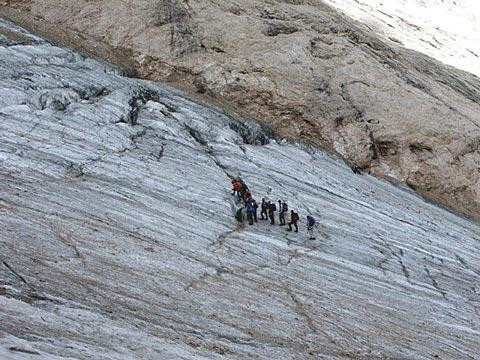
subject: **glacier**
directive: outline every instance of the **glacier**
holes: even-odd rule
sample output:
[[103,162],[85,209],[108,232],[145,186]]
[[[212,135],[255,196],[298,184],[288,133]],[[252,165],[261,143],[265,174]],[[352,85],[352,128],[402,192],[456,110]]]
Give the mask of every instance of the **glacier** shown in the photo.
[[[480,225],[425,201],[412,192],[367,175],[354,174],[346,164],[306,144],[290,143],[277,137],[268,127],[229,116],[220,109],[189,99],[187,95],[168,86],[126,77],[118,68],[53,45],[3,20],[0,27],[25,39],[0,38],[0,358],[5,359],[307,359],[476,359],[480,353]],[[260,221],[252,226],[238,224],[231,214],[230,179],[241,175],[256,198],[283,199],[301,215],[299,234]],[[313,214],[319,225],[316,241],[307,240],[305,215]]]
[[328,4],[340,10],[352,18],[365,24],[370,29],[385,38],[409,48],[426,54],[444,63],[480,76],[480,43],[478,39],[480,31],[480,2],[471,0],[398,0],[394,1],[374,0],[323,0]]

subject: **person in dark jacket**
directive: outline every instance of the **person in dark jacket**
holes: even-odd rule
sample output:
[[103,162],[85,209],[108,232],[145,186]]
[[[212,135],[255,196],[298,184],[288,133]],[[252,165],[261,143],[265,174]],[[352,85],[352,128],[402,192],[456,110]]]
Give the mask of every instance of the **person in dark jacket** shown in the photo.
[[249,188],[248,187],[242,179],[237,180],[239,181],[241,186],[239,191],[240,197],[241,199],[245,201],[247,198],[247,193],[249,192]]
[[279,200],[279,217],[280,225],[286,225],[286,221],[285,217],[287,214],[288,210],[288,206],[286,202],[281,202],[281,200]]
[[274,225],[274,212],[276,211],[276,207],[275,203],[271,203],[269,200],[268,205],[268,212],[270,220],[271,225]]
[[279,224],[280,226],[285,225],[285,221],[284,214],[282,210],[282,201],[280,200],[278,200],[278,208],[279,220]]
[[315,240],[314,230],[315,224],[315,220],[312,216],[308,215],[307,218],[307,230],[309,235],[309,239],[311,240]]
[[250,191],[248,189],[244,195],[244,198],[243,198],[245,202],[248,202],[252,200],[252,195]]
[[235,216],[236,220],[240,223],[243,223],[244,209],[243,205],[242,207],[239,207],[236,211]]
[[253,202],[247,202],[245,208],[246,208],[247,218],[249,225],[253,225],[254,219],[255,208],[254,207]]
[[295,232],[298,232],[298,226],[297,224],[299,220],[299,215],[292,210],[291,211],[291,218],[289,224],[288,222],[289,229],[288,227],[287,231],[292,231],[292,224],[295,228]]
[[268,220],[268,211],[267,213],[268,208],[268,204],[265,198],[262,198],[261,209],[261,220]]
[[255,223],[259,222],[258,221],[257,214],[257,210],[259,206],[258,205],[256,201],[257,200],[252,199],[252,201],[254,209],[253,218]]

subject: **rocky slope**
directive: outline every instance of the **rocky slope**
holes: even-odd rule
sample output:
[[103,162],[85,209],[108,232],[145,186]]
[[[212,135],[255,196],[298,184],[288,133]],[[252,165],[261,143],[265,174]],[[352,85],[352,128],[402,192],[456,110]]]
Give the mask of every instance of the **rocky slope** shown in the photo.
[[274,127],[282,137],[305,140],[321,146],[331,153],[338,153],[354,168],[407,185],[426,197],[479,219],[480,113],[479,97],[480,83],[477,77],[444,65],[428,57],[380,40],[366,26],[356,23],[317,0],[293,1],[268,0],[216,1],[145,0],[133,2],[124,0],[105,1],[68,0],[60,2],[50,0],[12,1],[1,9],[1,14],[39,29],[57,39],[70,32],[81,41],[86,38],[98,43],[89,52],[108,47],[132,60],[141,77],[186,85],[189,89],[228,103],[245,115],[265,121]]
[[[346,164],[305,146],[270,140],[271,134],[259,126],[228,117],[220,111],[185,99],[182,94],[170,88],[123,77],[116,68],[49,44],[7,23],[1,23],[0,48],[0,281],[0,359],[36,359],[475,359],[480,352],[480,268],[480,226],[423,201],[416,195],[369,176],[354,175]],[[301,232],[296,235],[263,223],[239,228],[230,213],[229,177],[239,174],[246,180],[257,197],[283,198],[302,215]],[[306,241],[304,216],[311,212],[319,221],[318,241]]]

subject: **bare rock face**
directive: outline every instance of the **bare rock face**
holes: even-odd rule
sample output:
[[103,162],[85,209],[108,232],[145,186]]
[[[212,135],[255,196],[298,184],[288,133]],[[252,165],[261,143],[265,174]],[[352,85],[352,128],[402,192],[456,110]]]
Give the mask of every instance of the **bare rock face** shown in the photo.
[[[479,219],[480,209],[480,153],[480,81],[474,75],[449,67],[423,55],[383,42],[364,26],[341,15],[320,1],[263,1],[255,0],[233,1],[189,1],[169,0],[129,2],[125,0],[103,1],[69,0],[63,1],[39,0],[19,7],[29,16],[33,16],[48,29],[70,29],[113,47],[133,59],[138,73],[142,78],[186,84],[194,91],[228,102],[247,115],[267,122],[283,137],[308,141],[342,157],[354,168],[407,185],[427,197]],[[3,15],[14,17],[11,4],[2,10]]]

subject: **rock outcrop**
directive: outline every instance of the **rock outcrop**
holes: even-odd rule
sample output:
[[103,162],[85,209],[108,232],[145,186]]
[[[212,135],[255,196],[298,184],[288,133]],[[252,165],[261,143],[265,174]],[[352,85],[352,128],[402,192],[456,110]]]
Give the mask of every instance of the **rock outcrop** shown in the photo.
[[342,157],[355,169],[408,185],[424,196],[480,220],[480,104],[480,82],[477,77],[444,65],[423,55],[380,40],[368,28],[341,15],[320,1],[312,0],[285,1],[275,0],[214,1],[146,0],[133,2],[124,0],[105,1],[68,0],[64,1],[38,0],[34,1],[10,1],[10,5],[3,7],[2,14],[21,22],[25,17],[37,19],[32,26],[43,27],[46,33],[54,37],[69,30],[108,45],[132,59],[137,72],[142,78],[187,85],[189,89],[232,105],[244,115],[264,121],[273,126],[283,138],[306,140]]
[[[9,36],[0,36],[0,298],[0,358],[9,360],[40,359],[89,359],[112,360],[145,359],[447,359],[470,360],[480,353],[479,336],[480,291],[479,284],[480,225],[427,203],[417,195],[370,176],[355,176],[347,165],[312,148],[273,140],[268,129],[226,116],[222,111],[186,100],[180,92],[149,82],[123,77],[116,68],[52,45],[0,20],[0,29]],[[284,199],[301,214],[300,233],[288,233],[282,226],[271,226],[262,221],[252,226],[238,227],[230,211],[230,177],[241,174],[258,200],[262,194],[273,200]],[[304,217],[311,213],[318,221],[317,241],[306,240]]]

